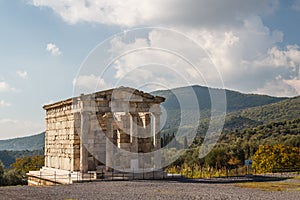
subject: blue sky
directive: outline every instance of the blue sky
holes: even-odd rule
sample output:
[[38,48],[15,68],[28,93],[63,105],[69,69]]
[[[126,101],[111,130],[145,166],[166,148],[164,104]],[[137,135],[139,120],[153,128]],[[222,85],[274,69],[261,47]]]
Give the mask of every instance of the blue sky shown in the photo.
[[[136,48],[157,46],[178,51],[192,60],[198,56],[188,50],[197,48],[190,42],[182,40],[174,31],[182,33],[198,42],[209,55],[211,61],[220,73],[224,87],[242,92],[266,94],[276,96],[298,96],[300,91],[299,73],[300,57],[300,28],[298,24],[300,20],[300,0],[279,1],[275,0],[258,0],[250,1],[226,0],[222,1],[170,0],[162,1],[154,0],[136,1],[78,0],[74,1],[32,0],[1,0],[0,6],[0,139],[11,138],[39,133],[45,129],[43,104],[71,97],[74,89],[85,88],[84,92],[90,92],[98,83],[99,89],[125,84],[149,90],[175,87],[190,84],[200,84],[215,87],[221,87],[220,82],[216,82],[215,71],[210,69],[200,69],[203,78],[193,77],[193,73],[188,74],[189,68],[179,61],[174,62],[172,56],[162,53],[141,52],[122,57],[101,77],[101,69],[95,68],[80,71],[80,67],[93,49],[100,43],[117,33],[125,33],[119,37],[117,36],[106,45],[100,46],[91,60],[96,63],[103,61],[103,48],[115,55]],[[172,75],[166,70],[168,65],[172,66],[172,70],[189,78],[189,82],[180,81],[180,76]],[[135,27],[165,27],[174,32],[158,29],[149,29],[130,32]],[[151,80],[156,83],[147,88],[144,83]],[[137,70],[134,66],[143,66],[143,62],[147,64]],[[150,67],[150,60],[154,60]]]

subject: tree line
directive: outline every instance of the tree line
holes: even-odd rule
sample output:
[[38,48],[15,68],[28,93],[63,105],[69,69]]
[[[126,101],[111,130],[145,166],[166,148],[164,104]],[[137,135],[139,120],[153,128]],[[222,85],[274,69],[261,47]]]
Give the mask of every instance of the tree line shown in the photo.
[[[205,171],[207,177],[222,172],[225,176],[228,170],[243,168],[245,166],[244,161],[249,159],[253,160],[253,170],[258,173],[274,172],[281,169],[290,170],[300,170],[300,119],[294,119],[268,123],[251,128],[228,130],[224,130],[218,142],[212,151],[205,158],[199,158],[199,151],[204,138],[200,133],[195,139],[187,151],[176,161],[167,168],[168,172],[188,174],[193,171],[193,177],[198,176]],[[163,137],[162,144],[166,145],[171,140],[176,140],[174,133]],[[176,141],[183,145],[185,144],[184,140],[182,141]],[[201,175],[204,177],[205,173]]]

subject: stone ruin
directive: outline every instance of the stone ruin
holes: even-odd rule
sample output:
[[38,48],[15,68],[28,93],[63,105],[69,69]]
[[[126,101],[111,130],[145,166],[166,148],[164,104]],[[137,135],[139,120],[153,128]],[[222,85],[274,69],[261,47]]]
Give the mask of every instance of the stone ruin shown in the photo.
[[[161,113],[160,104],[166,100],[162,97],[152,95],[132,88],[125,87],[121,87],[86,95],[82,94],[81,96],[54,103],[43,107],[46,111],[45,159],[45,166],[39,171],[32,171],[27,174],[29,185],[50,184],[55,182],[66,183],[71,183],[90,177],[92,172],[94,180],[100,177],[97,175],[112,172],[135,173],[161,171],[161,157],[159,149],[161,148],[160,123],[160,117]],[[59,182],[59,175],[63,176],[64,173],[66,179],[62,178]]]

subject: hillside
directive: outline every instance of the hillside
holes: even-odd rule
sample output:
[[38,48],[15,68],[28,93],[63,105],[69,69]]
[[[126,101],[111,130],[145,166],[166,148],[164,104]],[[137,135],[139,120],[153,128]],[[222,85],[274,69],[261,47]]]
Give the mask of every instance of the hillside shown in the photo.
[[241,116],[254,120],[266,123],[268,122],[277,121],[288,120],[292,120],[300,117],[300,96],[289,99],[280,102],[249,109],[245,109],[235,114],[236,115],[240,114]]
[[[166,101],[162,104],[166,109],[171,110],[177,110],[181,108],[179,104],[178,99],[180,99],[187,109],[195,110],[197,108],[189,107],[191,98],[191,96],[196,95],[198,103],[200,110],[210,110],[211,106],[211,103],[209,91],[215,94],[222,94],[223,90],[194,85],[196,86],[181,87],[169,90],[161,90],[152,92],[153,95],[158,95],[166,98]],[[238,92],[229,90],[225,90],[227,101],[227,112],[231,112],[253,107],[265,105],[278,102],[288,98],[273,97],[265,95],[249,94],[245,94]],[[194,94],[190,94],[193,92],[194,90]]]
[[[297,98],[282,98],[253,94],[245,94],[225,89],[227,101],[227,113],[224,130],[230,130],[248,128],[254,127],[273,120],[294,119],[299,113],[300,106],[297,105]],[[154,95],[159,95],[165,97],[166,101],[162,104],[167,112],[167,120],[165,126],[163,127],[164,133],[169,134],[172,132],[176,131],[176,127],[179,127],[181,114],[183,114],[192,118],[194,113],[197,108],[189,103],[191,95],[196,95],[201,116],[200,124],[198,132],[198,135],[203,135],[206,131],[209,122],[211,102],[210,99],[209,91],[215,94],[221,94],[223,91],[219,89],[210,88],[199,86],[177,88],[170,90],[162,90],[153,92]],[[178,99],[180,99],[181,103],[186,105],[181,111]],[[288,119],[285,115],[289,115]],[[269,120],[261,120],[264,119],[271,119]]]
[[5,140],[0,140],[0,151],[3,150],[21,151],[26,150],[30,151],[43,149],[44,147],[45,138],[45,134],[44,132],[36,135],[26,137],[22,137],[13,139]]
[[279,102],[266,105],[249,108],[242,110],[230,113],[226,117],[226,122],[224,128],[226,130],[242,129],[247,128],[255,127],[259,125],[275,122],[279,122],[288,120],[292,120],[300,118],[300,96],[288,99]]

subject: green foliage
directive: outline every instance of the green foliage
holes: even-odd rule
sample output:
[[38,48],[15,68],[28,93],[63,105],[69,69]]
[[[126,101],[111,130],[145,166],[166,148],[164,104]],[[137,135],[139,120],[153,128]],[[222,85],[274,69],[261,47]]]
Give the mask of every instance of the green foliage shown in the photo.
[[295,147],[299,147],[300,149],[300,135],[294,135],[290,137],[285,140],[284,145],[289,146]]
[[[281,150],[282,151],[278,151],[278,155],[287,155],[286,151],[281,149],[299,149],[300,139],[300,119],[295,119],[293,120],[287,120],[268,123],[251,128],[237,129],[230,131],[226,130],[222,133],[221,137],[216,146],[205,158],[200,165],[199,153],[199,149],[204,137],[200,136],[196,137],[189,150],[168,168],[172,171],[183,172],[188,174],[197,166],[201,168],[201,171],[207,169],[209,174],[213,174],[212,170],[221,171],[219,170],[239,168],[243,166],[246,159],[252,159],[255,154],[261,145],[279,145]],[[296,154],[292,154],[283,160],[287,165],[273,166],[273,170],[277,167],[287,167],[293,165],[300,168],[300,166],[295,164],[300,155],[299,150]],[[260,173],[263,172],[256,167],[256,172]],[[288,146],[283,148],[283,144]],[[202,170],[201,166],[205,166]],[[266,157],[270,157],[268,154]],[[300,163],[299,159],[297,163]]]
[[27,184],[27,178],[25,173],[21,171],[14,169],[10,169],[6,171],[3,178],[5,181],[6,182],[2,185],[10,186],[11,185],[23,185]]
[[0,186],[3,185],[22,185],[27,184],[27,179],[26,174],[30,171],[39,170],[44,164],[44,156],[27,156],[23,158],[17,158],[15,163],[12,164],[12,168],[3,171],[3,166],[1,162],[0,163]]
[[227,150],[223,147],[216,147],[218,148],[214,148],[205,158],[205,163],[211,168],[221,169],[221,168],[229,166],[228,165],[228,163],[230,159],[230,157]]
[[247,118],[257,121],[267,123],[279,121],[290,120],[292,120],[296,118],[299,118],[300,108],[300,97],[294,97],[296,98],[291,98],[286,100],[271,104],[257,107],[253,108],[250,108],[234,113],[234,115],[240,115]]
[[294,147],[290,147],[279,144],[280,145],[269,146],[271,145],[260,146],[258,150],[255,154],[253,158],[253,169],[254,169],[259,173],[275,172],[280,170],[281,169],[291,169],[300,168],[300,148]]
[[300,119],[296,119],[288,121],[288,120],[273,122],[262,125],[252,128],[248,128],[240,130],[236,130],[231,132],[225,131],[222,136],[220,142],[222,144],[239,144],[244,151],[247,159],[251,158],[256,151],[260,145],[267,145],[284,144],[287,146],[300,147]]
[[28,173],[30,171],[39,170],[44,164],[44,156],[27,156],[23,158],[17,158],[15,163],[12,164],[13,169],[24,172],[24,173]]
[[255,127],[261,125],[262,125],[262,123],[248,118],[237,115],[228,115],[225,120],[224,129],[224,131],[234,131],[242,129]]
[[4,150],[6,151],[0,151],[0,159],[3,163],[5,168],[9,168],[13,162],[14,163],[16,160],[16,158],[21,158],[25,156],[31,156],[40,155],[44,155],[44,151],[43,150],[39,150],[29,151],[28,150],[24,151],[8,151]]

